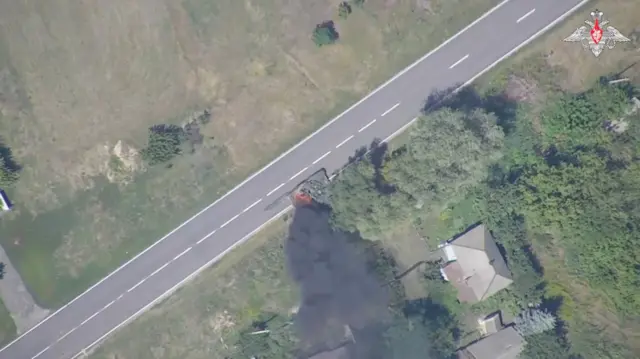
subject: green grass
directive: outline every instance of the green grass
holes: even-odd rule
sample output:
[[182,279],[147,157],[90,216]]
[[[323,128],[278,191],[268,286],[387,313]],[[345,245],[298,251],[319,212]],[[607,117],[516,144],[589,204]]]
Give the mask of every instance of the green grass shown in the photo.
[[16,327],[12,318],[10,314],[4,305],[4,304],[0,299],[0,348],[12,341],[17,335]]
[[[16,188],[9,191],[17,209],[0,224],[4,236],[0,240],[37,301],[42,307],[53,308],[60,306],[221,195],[283,151],[339,113],[382,82],[495,5],[497,0],[430,1],[433,13],[417,8],[414,0],[397,0],[393,6],[384,1],[368,1],[362,9],[356,8],[347,20],[334,19],[342,38],[334,45],[317,49],[309,37],[316,23],[337,12],[331,1],[306,4],[276,0],[264,2],[189,0],[181,3],[165,2],[171,16],[144,8],[144,3],[132,10],[159,19],[146,27],[167,36],[152,39],[132,30],[138,42],[122,41],[117,31],[103,38],[113,46],[124,46],[122,55],[102,54],[113,77],[110,83],[97,78],[85,92],[77,92],[77,86],[87,79],[63,72],[71,61],[78,67],[91,69],[94,62],[76,63],[85,57],[65,55],[71,53],[93,54],[94,50],[76,44],[93,43],[85,35],[103,31],[99,23],[82,24],[59,13],[64,6],[42,5],[37,10],[50,26],[59,26],[60,51],[48,57],[38,52],[37,42],[21,43],[14,40],[26,31],[25,22],[18,20],[30,5],[25,2],[12,3],[17,16],[5,19],[9,43],[0,46],[16,69],[15,86],[29,95],[22,112],[0,123],[25,170]],[[177,157],[172,167],[132,173],[133,181],[113,184],[105,179],[104,167],[122,171],[122,162],[114,166],[113,154],[101,154],[101,146],[119,141],[135,149],[143,148],[148,125],[160,123],[180,123],[185,112],[206,106],[213,108],[213,121],[202,129],[207,141],[196,153]],[[101,126],[94,126],[83,111],[95,89],[106,91],[118,83],[120,91],[91,109]],[[122,70],[123,58],[142,52],[147,57],[157,54],[145,68],[135,61]],[[121,102],[132,113],[141,115],[134,122],[115,116],[107,103],[119,108]],[[97,11],[126,12],[120,5],[89,4]],[[198,80],[184,89],[191,80],[185,69],[187,59]],[[146,98],[170,98],[149,108]],[[139,82],[116,77],[128,70]],[[47,33],[38,33],[30,38],[49,38]],[[48,134],[45,128],[68,129]],[[43,81],[30,76],[36,68]],[[97,26],[91,31],[80,30],[85,26]],[[190,99],[175,95],[183,93],[192,94]],[[24,136],[32,131],[40,136]],[[136,31],[146,28],[135,24]]]
[[269,226],[244,245],[233,251],[213,267],[205,271],[191,283],[107,340],[91,357],[95,359],[188,358],[222,359],[234,351],[233,345],[236,334],[262,313],[267,312],[288,315],[298,302],[296,286],[291,282],[285,268],[283,241],[286,231],[286,223],[282,219]]

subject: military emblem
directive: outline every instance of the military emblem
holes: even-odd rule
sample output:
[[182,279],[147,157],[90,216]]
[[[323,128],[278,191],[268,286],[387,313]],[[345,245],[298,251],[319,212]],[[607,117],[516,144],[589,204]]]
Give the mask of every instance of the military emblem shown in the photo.
[[590,13],[590,14],[594,22],[587,20],[585,22],[588,26],[583,25],[577,29],[568,37],[563,40],[567,42],[580,42],[584,49],[590,50],[597,58],[605,48],[613,49],[617,42],[628,42],[630,39],[621,34],[617,29],[611,26],[605,26],[610,22],[607,20],[603,20],[603,12],[596,10]]

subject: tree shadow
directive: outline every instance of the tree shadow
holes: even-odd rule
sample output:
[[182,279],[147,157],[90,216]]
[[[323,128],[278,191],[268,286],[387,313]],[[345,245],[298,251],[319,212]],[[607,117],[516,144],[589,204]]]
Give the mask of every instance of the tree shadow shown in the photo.
[[[434,301],[430,298],[419,298],[405,301],[402,311],[405,317],[416,317],[421,319],[423,323],[427,323],[427,322],[440,324],[448,322],[455,322],[454,316],[447,307]],[[457,326],[453,326],[451,329],[455,341],[458,341],[462,333]]]
[[12,152],[10,148],[4,144],[4,143],[0,138],[0,157],[4,161],[5,167],[8,171],[13,172],[18,172],[22,170],[22,167],[16,162]]
[[482,95],[472,86],[466,86],[460,89],[460,83],[443,90],[435,91],[428,96],[422,109],[422,113],[425,114],[445,108],[449,108],[460,111],[469,112],[478,109],[482,109],[497,116],[497,123],[503,130],[505,134],[509,134],[513,132],[515,128],[515,121],[518,105],[517,101],[509,98],[504,92]]

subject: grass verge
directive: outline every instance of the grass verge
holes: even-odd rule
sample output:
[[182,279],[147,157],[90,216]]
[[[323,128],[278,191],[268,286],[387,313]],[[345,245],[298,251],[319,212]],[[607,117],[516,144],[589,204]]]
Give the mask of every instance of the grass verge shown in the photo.
[[[0,228],[4,235],[0,240],[39,305],[49,308],[59,307],[229,189],[264,164],[428,50],[433,48],[496,4],[498,0],[438,0],[417,2],[413,0],[368,0],[362,9],[357,7],[347,19],[338,19],[336,2],[328,0],[314,2],[270,0],[265,2],[228,0],[218,1],[200,0],[140,2],[133,6],[125,0],[71,6],[63,1],[17,1],[0,5],[0,55],[0,86],[3,96],[1,130],[23,169],[18,185],[8,193],[16,205],[14,212],[4,218]],[[146,168],[139,158],[148,126],[160,123],[182,123],[192,109],[210,108],[213,120],[200,130],[205,140],[194,152],[175,159],[172,168]],[[335,45],[317,48],[309,38],[316,24],[334,18],[341,39]]]

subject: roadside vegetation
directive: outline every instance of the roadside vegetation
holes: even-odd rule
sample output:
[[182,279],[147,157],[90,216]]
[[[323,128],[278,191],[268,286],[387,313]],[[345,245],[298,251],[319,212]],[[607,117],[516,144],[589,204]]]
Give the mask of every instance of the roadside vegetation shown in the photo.
[[[461,345],[478,338],[475,319],[499,309],[518,324],[527,338],[523,359],[631,359],[640,356],[640,327],[638,267],[638,169],[640,112],[632,112],[640,76],[637,64],[638,35],[629,46],[619,46],[597,59],[562,41],[588,14],[589,7],[480,80],[478,84],[438,108],[429,107],[423,116],[410,130],[387,146],[375,146],[370,155],[355,162],[332,185],[332,226],[360,233],[366,243],[376,243],[376,277],[388,285],[391,296],[380,353],[386,358],[445,358]],[[191,297],[218,303],[235,303],[225,291],[217,294],[199,293],[197,288],[217,288],[221,272],[270,259],[275,260],[252,275],[223,279],[232,284],[274,282],[265,293],[274,288],[295,292],[295,283],[276,280],[269,268],[280,267],[285,278],[284,257],[250,248],[241,264],[217,265],[196,281],[111,339],[95,354],[95,358],[180,357],[195,358],[216,357],[217,353],[200,351],[203,340],[254,354],[257,347],[264,357],[287,357],[296,346],[297,337],[285,324],[295,320],[287,309],[297,301],[293,299],[261,305],[251,319],[229,327],[229,331],[212,333],[202,323],[229,304],[217,304],[205,310],[191,304]],[[459,304],[452,286],[441,280],[438,267],[428,255],[438,242],[447,240],[480,220],[488,226],[505,253],[515,281],[509,288],[474,306]],[[637,2],[618,0],[606,3],[608,14],[618,29],[632,29]],[[234,334],[262,329],[288,328],[253,342]],[[163,324],[190,329],[159,338],[161,331],[146,331],[142,328],[164,328]],[[274,248],[287,236],[283,225],[264,248]],[[271,327],[262,318],[279,312]],[[629,80],[610,85],[609,80],[625,78]],[[162,315],[170,311],[176,315],[171,321]],[[196,332],[199,342],[188,341]],[[418,270],[404,272],[417,263]],[[259,234],[254,244],[266,238]]]
[[10,342],[15,338],[17,334],[17,330],[15,324],[11,315],[6,308],[3,302],[0,299],[0,346],[4,346]]
[[[59,307],[219,196],[358,99],[495,5],[499,0],[444,0],[348,1],[352,10],[346,19],[338,16],[338,2],[203,0],[146,2],[114,1],[76,5],[41,0],[4,2],[0,7],[0,130],[4,144],[11,149],[22,169],[19,178],[7,192],[15,206],[13,212],[2,217],[0,241],[39,305],[48,308]],[[340,39],[329,46],[316,47],[311,34],[315,26],[332,19]],[[174,128],[183,134],[148,131],[158,125]],[[318,33],[322,43],[336,34],[330,31]],[[204,124],[196,120],[206,112],[210,120]]]

